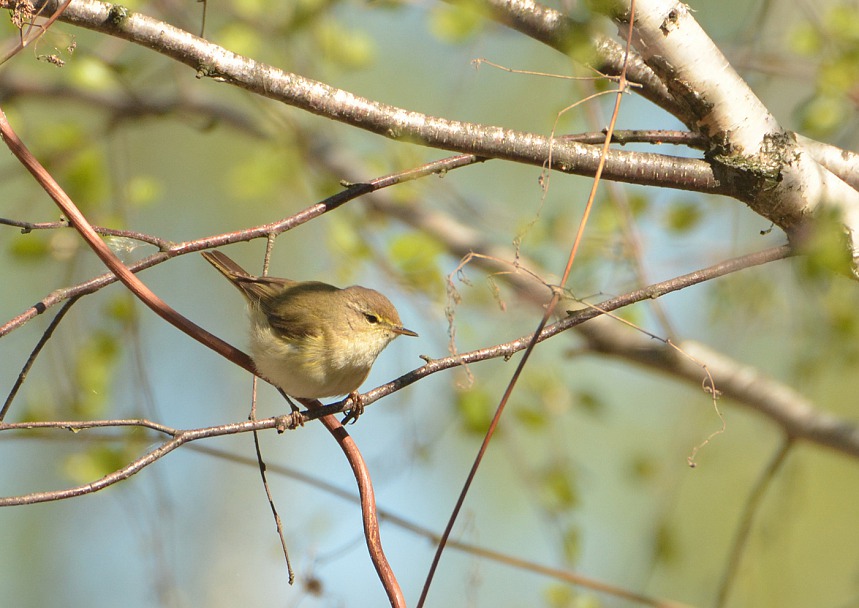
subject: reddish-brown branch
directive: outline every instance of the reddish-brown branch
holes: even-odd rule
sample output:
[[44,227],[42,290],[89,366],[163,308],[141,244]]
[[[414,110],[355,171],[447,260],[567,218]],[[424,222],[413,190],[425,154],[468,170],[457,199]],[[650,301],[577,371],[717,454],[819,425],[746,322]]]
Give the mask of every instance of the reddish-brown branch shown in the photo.
[[365,540],[374,566],[387,594],[391,606],[398,608],[405,608],[406,604],[404,596],[391,567],[382,549],[375,496],[369,472],[353,439],[345,430],[340,422],[330,415],[322,418],[322,422],[337,440],[347,457],[358,485],[360,499]]
[[[18,137],[0,108],[0,135],[13,153],[60,208],[65,216],[104,263],[131,292],[163,319],[186,334],[252,373],[256,373],[252,362],[248,355],[205,330],[177,312],[140,281],[129,268],[125,266],[99,237],[82,213],[59,185],[37,160]],[[378,523],[376,519],[374,498],[366,465],[357,447],[338,421],[331,416],[324,416],[321,422],[337,440],[352,468],[362,495],[362,510],[365,521],[365,530],[376,532],[367,538],[367,544],[383,585],[393,606],[404,606],[401,592],[382,552],[378,534]],[[183,432],[150,454],[151,461],[157,460],[188,440]],[[128,470],[124,478],[138,471]],[[307,405],[313,405],[312,401],[302,401]]]
[[7,120],[4,112],[0,108],[0,136],[12,152],[48,194],[94,252],[123,284],[148,307],[164,320],[211,349],[251,372],[255,374],[252,362],[246,354],[200,327],[176,311],[144,285],[119,259],[98,235],[81,212],[65,192],[18,137]]
[[[498,426],[502,415],[521,374],[536,346],[538,338],[546,326],[561,298],[561,289],[555,289],[539,323],[510,379],[487,430],[483,441],[473,463],[438,545],[417,605],[421,608],[424,604],[437,566],[467,494]],[[613,133],[619,114],[623,93],[627,87],[626,60],[620,74],[613,112],[605,134],[599,159],[591,189],[560,281],[561,288],[566,285],[583,238],[594,203]],[[631,45],[631,33],[635,15],[635,0],[632,0],[629,36],[627,40],[627,58]]]

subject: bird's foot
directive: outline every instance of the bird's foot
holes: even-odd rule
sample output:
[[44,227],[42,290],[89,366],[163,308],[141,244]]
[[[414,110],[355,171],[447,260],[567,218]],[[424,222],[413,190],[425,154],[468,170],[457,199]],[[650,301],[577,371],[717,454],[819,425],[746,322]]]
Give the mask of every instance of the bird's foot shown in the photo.
[[351,407],[346,415],[341,422],[344,426],[351,423],[354,424],[364,411],[364,405],[360,394],[356,391],[354,391],[346,398],[351,400]]

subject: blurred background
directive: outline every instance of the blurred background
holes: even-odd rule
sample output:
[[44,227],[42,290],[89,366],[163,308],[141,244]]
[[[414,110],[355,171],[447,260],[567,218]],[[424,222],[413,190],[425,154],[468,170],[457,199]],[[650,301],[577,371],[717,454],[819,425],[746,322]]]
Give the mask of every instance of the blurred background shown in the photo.
[[[714,605],[746,503],[784,441],[777,426],[726,399],[718,402],[726,426],[687,463],[690,454],[723,425],[710,397],[699,387],[593,353],[570,331],[539,346],[523,375],[453,532],[455,540],[538,564],[572,571],[637,593],[698,606]],[[339,180],[367,180],[445,157],[445,152],[383,139],[194,75],[187,67],[118,39],[58,23],[40,40],[0,68],[0,101],[14,128],[94,224],[186,241],[279,220],[341,190]],[[387,603],[364,546],[358,504],[318,484],[355,494],[354,480],[342,453],[320,424],[260,438],[297,579],[291,588],[248,434],[186,445],[123,483],[75,500],[0,509],[0,586],[8,606],[379,606]],[[473,8],[432,2],[238,0],[207,5],[206,38],[232,51],[379,101],[427,114],[541,133],[600,131],[607,123],[613,95],[558,113],[607,84],[507,72],[471,62],[481,57],[506,67],[568,76],[592,74],[575,60],[492,22]],[[367,390],[448,353],[452,326],[460,353],[531,333],[543,312],[474,262],[456,273],[460,260],[442,240],[400,221],[368,197],[279,236],[270,265],[272,275],[374,287],[388,295],[419,339],[398,339],[383,353],[362,389]],[[115,284],[77,302],[37,361],[5,421],[146,418],[177,428],[197,428],[245,420],[250,408],[251,377],[165,324]],[[658,303],[630,307],[622,316],[661,337],[696,340],[795,389],[826,413],[857,419],[857,285],[796,259],[758,267],[670,295]],[[726,606],[859,606],[859,468],[853,457],[800,443],[788,453],[757,508]],[[855,151],[859,13],[856,3],[693,1],[694,15],[785,127]],[[374,404],[349,430],[369,463],[380,509],[438,535],[443,529],[518,356],[433,375]],[[783,243],[784,235],[735,200],[604,183],[568,288],[591,303],[731,257]],[[400,210],[429,211],[474,231],[513,260],[516,244],[532,270],[550,285],[561,274],[591,183],[587,178],[553,174],[544,196],[538,168],[493,161],[387,189],[375,199]],[[92,482],[158,445],[153,435],[121,429],[113,431],[0,433],[0,496],[10,496]],[[427,606],[635,606],[639,604],[451,547],[443,555]],[[0,225],[0,323],[5,323],[53,291],[101,275],[103,267],[72,230],[32,231]],[[244,302],[230,285],[196,254],[179,257],[139,275],[156,293],[187,317],[239,347],[246,346]],[[421,530],[383,519],[381,539],[410,606],[416,602],[436,546]],[[58,220],[58,210],[8,153],[0,162],[0,217],[35,222]],[[0,339],[0,388],[5,396],[58,307]],[[167,0],[126,6],[198,34],[204,5]],[[678,121],[633,94],[625,97],[618,128],[681,129]],[[259,271],[266,243],[261,240],[225,249],[249,270]],[[612,36],[614,27],[571,0],[551,5]],[[108,242],[127,263],[155,252],[154,246],[112,237]],[[259,418],[287,412],[273,388],[259,386]],[[18,38],[11,23],[2,24],[6,48]],[[661,147],[658,152],[697,156],[694,151]]]

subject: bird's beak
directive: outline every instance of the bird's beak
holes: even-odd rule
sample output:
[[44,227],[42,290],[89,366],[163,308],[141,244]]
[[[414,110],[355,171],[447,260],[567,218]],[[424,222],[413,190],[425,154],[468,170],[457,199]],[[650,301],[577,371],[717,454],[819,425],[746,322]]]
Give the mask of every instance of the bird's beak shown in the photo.
[[419,337],[417,333],[413,331],[400,326],[400,327],[394,326],[396,327],[391,327],[391,330],[400,335],[415,337]]

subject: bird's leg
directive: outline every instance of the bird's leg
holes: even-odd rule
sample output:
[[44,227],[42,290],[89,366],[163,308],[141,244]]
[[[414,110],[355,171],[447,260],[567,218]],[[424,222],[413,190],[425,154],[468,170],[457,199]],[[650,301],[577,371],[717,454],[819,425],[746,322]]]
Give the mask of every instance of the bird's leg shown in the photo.
[[290,406],[293,413],[300,412],[300,409],[281,388],[277,387],[278,392],[283,396]]
[[341,423],[345,425],[347,424],[356,422],[359,417],[364,413],[364,404],[358,391],[357,390],[350,393],[346,398],[351,401],[352,406],[349,410],[347,415],[343,419]]
[[300,412],[300,409],[288,396],[284,395],[286,399],[290,406],[293,413],[296,413]]

